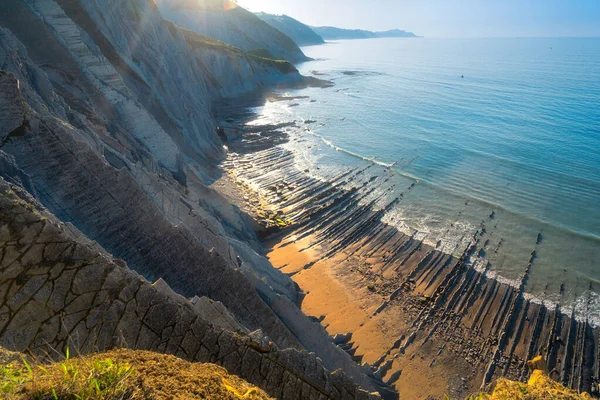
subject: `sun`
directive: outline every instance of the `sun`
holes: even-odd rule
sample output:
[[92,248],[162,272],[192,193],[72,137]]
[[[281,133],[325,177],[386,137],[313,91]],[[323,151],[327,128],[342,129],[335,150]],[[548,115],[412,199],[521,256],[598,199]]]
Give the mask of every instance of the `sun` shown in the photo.
[[237,0],[237,4],[241,7],[253,12],[264,11],[266,4],[268,4],[270,0]]
[[239,6],[235,0],[223,0],[223,6],[224,10],[231,10]]

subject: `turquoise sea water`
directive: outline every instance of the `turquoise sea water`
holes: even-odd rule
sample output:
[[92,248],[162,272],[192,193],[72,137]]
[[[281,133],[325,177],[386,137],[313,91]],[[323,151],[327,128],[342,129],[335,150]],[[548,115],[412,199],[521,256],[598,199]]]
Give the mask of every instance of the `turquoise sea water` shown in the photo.
[[[491,262],[493,275],[513,281],[523,273],[541,231],[542,237],[527,290],[536,297],[572,305],[577,298],[580,304],[591,282],[594,290],[600,290],[600,39],[384,39],[345,41],[304,48],[305,53],[316,60],[300,65],[301,73],[335,81],[334,88],[293,91],[288,94],[310,96],[285,103],[271,103],[262,108],[263,118],[318,121],[291,132],[295,138],[289,145],[299,153],[299,163],[320,166],[320,174],[329,175],[345,167],[363,165],[369,159],[392,166],[398,186],[403,190],[415,182],[414,187],[390,215],[390,221],[407,230],[417,230],[426,241],[436,244],[440,239],[447,251],[462,251],[464,242],[494,211],[495,219],[487,224],[491,250],[502,240],[498,253],[491,251],[483,256]],[[566,293],[562,301],[559,295],[561,283],[565,284]]]

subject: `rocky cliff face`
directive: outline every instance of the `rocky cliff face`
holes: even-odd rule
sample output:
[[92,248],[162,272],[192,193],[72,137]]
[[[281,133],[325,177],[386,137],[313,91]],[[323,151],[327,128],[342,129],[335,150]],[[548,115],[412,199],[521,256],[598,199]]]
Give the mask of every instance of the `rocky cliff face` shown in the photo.
[[[315,324],[297,309],[298,296],[294,282],[267,263],[254,232],[246,225],[247,216],[207,186],[222,173],[213,166],[224,153],[216,127],[214,103],[224,99],[275,85],[299,85],[307,82],[290,63],[261,58],[166,22],[152,0],[3,0],[0,13],[0,175],[3,177],[4,208],[0,220],[0,342],[16,351],[26,349],[42,354],[48,346],[63,346],[76,335],[81,352],[107,348],[122,341],[132,347],[186,354],[186,359],[197,359],[202,347],[206,357],[236,359],[244,369],[246,347],[234,356],[228,349],[225,355],[215,341],[189,335],[189,346],[181,344],[198,319],[208,320],[213,326],[254,334],[255,342],[272,342],[273,349],[293,349],[280,354],[305,354],[298,351],[310,350],[322,358],[322,367],[330,371],[343,368],[357,383],[371,391],[379,385],[372,379],[372,370],[355,364],[346,353],[336,347],[320,325]],[[278,377],[254,370],[265,382],[256,385],[273,385],[272,395],[294,398],[277,391],[280,389],[304,395],[299,386],[285,387],[286,371],[275,368]],[[317,389],[317,397],[306,391],[308,398],[344,396]],[[136,297],[144,287],[147,295],[144,307]],[[154,322],[145,319],[155,305]],[[300,370],[287,374],[304,380]],[[305,368],[304,360],[294,368]]]
[[256,14],[259,18],[278,30],[285,34],[293,40],[299,46],[319,45],[324,43],[324,39],[320,36],[308,26],[295,19],[285,15],[275,15],[261,12]]
[[0,245],[2,250],[0,265],[0,345],[15,350],[32,352],[38,356],[64,354],[67,348],[76,353],[88,353],[120,346],[172,354],[187,360],[217,363],[281,399],[322,399],[333,398],[362,399],[377,398],[356,387],[343,372],[328,373],[315,355],[291,349],[278,351],[252,338],[223,330],[207,316],[206,304],[192,303],[159,284],[152,285],[86,238],[72,226],[64,224],[33,199],[27,191],[0,178]]
[[294,41],[284,34],[258,18],[253,14],[229,1],[215,0],[204,1],[186,0],[155,0],[165,18],[184,28],[212,37],[244,50],[265,50],[277,59],[283,59],[294,63],[307,60],[307,58],[298,47]]

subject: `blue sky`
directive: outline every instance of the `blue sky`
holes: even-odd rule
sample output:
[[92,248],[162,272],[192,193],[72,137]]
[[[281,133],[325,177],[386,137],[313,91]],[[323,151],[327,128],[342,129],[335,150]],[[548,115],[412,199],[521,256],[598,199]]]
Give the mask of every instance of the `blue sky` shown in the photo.
[[330,25],[348,28],[359,28],[373,30],[383,30],[396,28],[408,30],[429,37],[486,37],[509,36],[527,37],[550,36],[591,36],[600,37],[600,0],[238,0],[239,4],[253,11],[264,11],[277,14],[287,14],[308,24],[317,26]]

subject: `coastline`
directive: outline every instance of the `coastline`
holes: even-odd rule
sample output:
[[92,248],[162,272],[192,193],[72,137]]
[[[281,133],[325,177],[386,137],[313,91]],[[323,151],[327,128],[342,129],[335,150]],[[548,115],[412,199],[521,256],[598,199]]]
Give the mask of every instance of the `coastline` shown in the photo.
[[[539,355],[545,356],[554,375],[562,382],[579,390],[592,391],[598,378],[597,354],[584,356],[585,351],[598,343],[598,332],[585,321],[578,321],[560,312],[558,306],[548,308],[528,297],[524,290],[531,265],[534,261],[535,247],[518,288],[487,276],[489,266],[482,263],[475,255],[486,246],[484,224],[460,257],[454,257],[401,232],[382,221],[382,212],[366,194],[375,178],[365,177],[366,169],[349,171],[329,181],[320,180],[294,166],[294,154],[280,146],[287,141],[286,125],[245,125],[253,118],[250,110],[238,111],[228,121],[229,155],[223,166],[231,182],[242,190],[229,189],[229,198],[255,219],[255,228],[267,250],[271,263],[292,278],[302,292],[301,310],[323,325],[336,343],[359,363],[369,363],[376,375],[397,388],[403,398],[417,398],[425,390],[435,396],[465,397],[501,376],[523,381],[528,375],[527,360]],[[290,100],[294,98],[282,96],[272,101]]]

